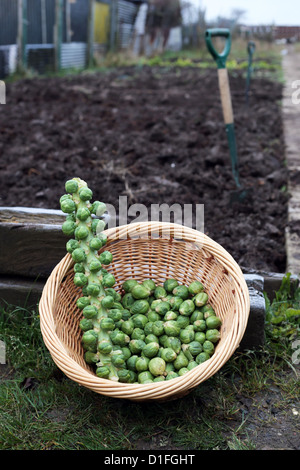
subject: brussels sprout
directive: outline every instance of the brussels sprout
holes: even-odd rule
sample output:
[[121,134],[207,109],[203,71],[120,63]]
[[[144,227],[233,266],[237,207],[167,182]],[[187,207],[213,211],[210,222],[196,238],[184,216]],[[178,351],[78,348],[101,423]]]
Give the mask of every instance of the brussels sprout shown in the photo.
[[88,305],[90,305],[90,301],[89,297],[85,296],[81,297],[79,297],[76,302],[77,307],[81,310]]
[[185,328],[190,324],[190,318],[182,315],[178,315],[176,321],[180,329],[184,329]]
[[161,375],[163,376],[158,376],[153,379],[153,382],[158,382],[163,381],[165,380],[165,376]]
[[105,265],[109,265],[112,261],[113,259],[113,255],[108,251],[104,251],[100,254],[99,258],[100,262]]
[[144,332],[146,336],[152,334],[153,332],[153,322],[148,321],[145,325],[144,328]]
[[146,343],[142,350],[142,352],[145,356],[149,358],[153,358],[158,352],[159,348],[159,344],[156,342],[151,342],[147,344]]
[[76,272],[85,274],[85,268],[83,264],[84,263],[75,263],[74,266],[74,272],[76,273],[78,273]]
[[163,286],[166,291],[170,293],[172,292],[174,288],[178,286],[178,281],[175,279],[168,279],[164,282]]
[[176,296],[171,297],[169,301],[172,310],[175,311],[179,311],[179,308],[183,301],[184,301],[181,297],[177,296]]
[[62,230],[65,235],[70,236],[74,234],[76,228],[76,224],[74,221],[70,220],[66,220],[62,225]]
[[195,361],[190,361],[187,367],[189,369],[187,370],[191,370],[199,365],[198,364],[196,361]]
[[188,288],[184,285],[178,285],[178,286],[174,288],[172,292],[174,296],[182,298],[184,300],[188,299],[189,295],[189,293]]
[[92,191],[87,187],[82,187],[84,188],[79,189],[79,197],[82,201],[86,201],[91,200],[91,199],[93,195]]
[[139,340],[143,340],[144,341],[146,335],[143,329],[138,327],[135,327],[132,332],[131,337],[133,339]]
[[206,332],[206,339],[211,342],[213,343],[217,343],[219,340],[221,336],[219,330],[215,329],[208,329]]
[[113,319],[106,317],[108,318],[103,318],[100,322],[100,328],[105,331],[109,331],[114,330],[115,327],[115,323]]
[[97,341],[98,337],[97,333],[93,330],[89,330],[89,331],[84,332],[82,336],[82,343],[84,347],[84,348],[88,348],[93,347],[97,345]]
[[76,215],[78,219],[82,222],[84,222],[89,218],[90,214],[90,212],[88,208],[86,207],[82,207],[78,209]]
[[72,253],[72,259],[77,263],[83,262],[86,261],[86,255],[85,251],[81,248],[76,248]]
[[206,339],[203,344],[203,351],[208,353],[208,354],[212,355],[214,351],[214,344],[210,341]]
[[91,305],[87,305],[82,311],[83,314],[86,319],[91,319],[97,316],[98,311],[96,307],[97,306]]
[[93,297],[97,297],[100,293],[101,288],[99,284],[94,283],[90,283],[89,285],[88,283],[86,290],[87,294]]
[[129,348],[130,347],[125,346],[127,347],[122,347],[121,350],[123,355],[125,359],[126,362],[131,356],[131,352]]
[[189,344],[182,344],[182,348],[181,346],[182,351],[189,361],[193,360],[193,356],[189,350]]
[[151,373],[150,371],[143,371],[138,374],[138,381],[140,384],[144,384],[153,382],[154,377]]
[[129,343],[130,339],[130,337],[120,330],[116,329],[110,333],[110,337],[113,344],[121,346],[125,346]]
[[119,379],[119,381],[122,383],[128,383],[130,381],[131,377],[130,371],[126,369],[121,369],[117,372]]
[[113,348],[111,341],[104,339],[98,343],[98,351],[104,354],[110,354],[112,352]]
[[148,298],[150,294],[150,290],[141,284],[136,284],[136,285],[132,287],[131,292],[132,296],[136,299],[138,300]]
[[103,308],[108,309],[112,308],[112,307],[114,303],[114,299],[111,295],[107,295],[101,300],[101,304]]
[[102,281],[103,286],[106,287],[112,287],[114,286],[116,281],[114,276],[113,275],[108,273],[109,274],[104,275]]
[[121,328],[122,331],[126,334],[130,336],[132,333],[134,329],[134,325],[133,321],[129,319],[130,320],[127,320],[123,321]]
[[84,240],[88,237],[89,233],[89,232],[88,228],[84,225],[79,225],[75,230],[74,234],[76,239],[79,240]]
[[153,326],[152,330],[153,334],[154,334],[159,337],[160,336],[163,334],[164,334],[164,322],[160,320],[153,322]]
[[179,313],[184,316],[189,316],[193,313],[195,309],[195,305],[193,301],[190,299],[188,299],[183,301],[179,308]]
[[99,271],[100,270],[102,265],[101,264],[99,260],[95,259],[96,260],[92,260],[88,265],[88,269],[89,267],[90,272],[95,273]]
[[91,225],[91,229],[93,234],[97,236],[95,237],[100,237],[101,232],[105,229],[105,225],[106,225],[104,221],[99,219],[93,219]]
[[197,365],[198,364],[200,364],[206,361],[210,358],[210,354],[209,354],[205,351],[201,352],[196,358]]
[[170,363],[166,363],[166,367],[164,375],[166,376],[168,372],[173,371],[175,371],[175,368],[173,362],[168,362]]
[[132,317],[133,322],[135,326],[135,327],[139,328],[144,329],[145,326],[148,321],[148,319],[146,315],[140,314],[135,315],[137,316]]
[[171,348],[163,348],[161,354],[161,358],[167,363],[172,362],[176,359],[177,355],[175,351]]
[[122,285],[122,289],[123,289],[125,293],[130,293],[131,289],[136,285],[138,284],[138,281],[134,279],[127,279]]
[[179,369],[178,374],[180,376],[184,375],[185,373],[189,372],[189,369],[186,367],[181,367],[183,368]]
[[195,336],[194,340],[200,343],[201,344],[203,344],[206,339],[206,336],[204,332],[195,332]]
[[168,337],[165,347],[169,347],[173,349],[178,355],[181,350],[181,342],[179,338],[177,337]]
[[93,250],[99,251],[102,246],[102,242],[99,237],[95,237],[91,239],[90,239],[89,243],[89,247]]
[[158,337],[158,341],[161,346],[166,347],[166,344],[169,337],[167,336],[169,335],[164,334]]
[[153,342],[159,343],[159,339],[156,335],[152,334],[148,334],[145,338],[144,340],[146,344]]
[[192,356],[196,356],[202,352],[203,348],[201,343],[197,341],[194,340],[188,344],[188,348]]
[[86,351],[84,355],[84,357],[85,361],[89,364],[95,364],[99,361],[99,357],[98,354],[90,351]]
[[194,330],[187,328],[186,328],[182,330],[181,329],[179,337],[182,343],[187,344],[193,341],[195,337],[195,333]]
[[92,330],[94,326],[93,321],[89,319],[83,318],[82,320],[81,318],[79,325],[81,330],[84,331]]
[[62,200],[61,199],[60,206],[61,209],[63,211],[61,212],[68,213],[68,214],[74,212],[76,209],[76,205],[72,199],[66,198]]
[[161,358],[157,357],[155,357],[151,359],[148,366],[149,368],[149,370],[153,376],[160,376],[164,374],[166,366],[166,362]]
[[119,309],[116,309],[112,308],[114,309],[109,309],[107,313],[107,316],[113,320],[115,322],[116,322],[120,321],[123,317],[123,311]]
[[71,239],[66,243],[66,250],[70,253],[72,253],[76,248],[80,248],[78,247],[80,246],[78,241],[79,240]]
[[65,185],[65,189],[67,193],[76,193],[78,190],[78,182],[73,179],[66,181]]
[[96,369],[96,375],[101,378],[109,378],[110,372],[110,371],[109,367],[105,366],[101,366]]
[[190,322],[193,323],[198,320],[203,320],[204,318],[204,313],[197,309],[195,309],[190,318]]
[[187,367],[187,366],[189,362],[188,358],[185,355],[182,351],[180,351],[173,363],[176,370],[178,370],[182,368],[183,367]]
[[160,320],[160,318],[161,318],[159,314],[152,310],[151,310],[147,312],[147,315],[148,321],[153,323],[154,322]]
[[156,287],[156,286],[155,282],[152,279],[148,279],[144,281],[143,280],[142,285],[148,289],[150,293],[150,296],[154,291]]
[[217,329],[221,326],[222,322],[220,318],[216,316],[212,315],[214,316],[209,316],[206,320],[206,325],[208,329]]
[[155,308],[155,312],[162,316],[166,314],[170,309],[170,305],[169,303],[165,301],[162,301],[158,303]]
[[176,320],[169,320],[164,323],[164,331],[166,335],[171,336],[178,336],[180,333],[180,328]]
[[169,371],[167,375],[166,376],[165,380],[169,380],[179,377],[178,373],[174,371]]
[[167,293],[163,286],[157,286],[154,291],[153,294],[153,295],[156,300],[163,299],[167,296]]
[[76,286],[81,287],[87,285],[88,281],[87,275],[86,277],[85,274],[81,273],[75,273],[73,281]]
[[131,318],[131,314],[129,310],[125,309],[123,309],[122,312],[122,320],[125,321],[129,320]]
[[172,320],[176,320],[178,316],[177,313],[174,312],[170,310],[171,311],[169,311],[165,314],[164,319],[166,321]]
[[90,212],[95,215],[97,215],[97,217],[101,217],[107,210],[106,204],[102,202],[98,201],[94,201],[91,206],[90,208]]
[[119,367],[123,367],[125,364],[125,358],[121,351],[113,351],[111,355],[111,361],[114,366]]
[[136,313],[140,314],[144,314],[148,312],[150,308],[150,306],[147,300],[143,299],[139,300],[135,300],[133,304],[131,305],[130,310],[132,314],[136,314]]
[[136,354],[135,354],[133,355],[132,355],[127,359],[126,364],[128,369],[136,372],[137,371],[136,366],[137,359],[140,357]]
[[141,356],[140,358],[139,356],[136,362],[136,368],[137,372],[141,372],[149,370],[148,369],[148,367],[150,360],[148,357]]
[[205,314],[209,314],[206,316],[204,315],[204,319],[206,317],[206,318],[212,314],[212,315],[216,315],[216,314],[212,306],[208,303],[205,304],[205,305],[201,307],[201,311]]
[[195,332],[202,332],[206,330],[206,324],[205,320],[196,320],[193,324]]
[[129,347],[132,354],[140,354],[143,349],[143,348],[146,344],[143,340],[139,339],[131,339],[129,343]]
[[137,373],[135,371],[129,370],[130,377],[128,381],[128,383],[137,383]]
[[194,302],[197,307],[201,307],[205,305],[206,304],[208,300],[208,295],[204,292],[202,292],[198,294],[194,297]]
[[133,305],[136,300],[134,298],[131,293],[126,293],[122,298],[121,302],[124,308],[129,309],[130,309],[132,305]]
[[189,292],[191,295],[195,295],[199,293],[204,291],[204,287],[202,283],[198,281],[193,281],[193,282],[189,284],[188,288]]

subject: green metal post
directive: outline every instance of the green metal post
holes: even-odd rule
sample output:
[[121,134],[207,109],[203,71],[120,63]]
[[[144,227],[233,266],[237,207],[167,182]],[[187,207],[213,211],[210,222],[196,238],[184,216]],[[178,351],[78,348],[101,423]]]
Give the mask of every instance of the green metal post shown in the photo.
[[54,43],[55,53],[54,68],[56,72],[59,72],[61,67],[61,46],[62,42],[63,20],[63,0],[56,0],[55,7],[55,13],[54,36]]
[[27,36],[27,0],[18,0],[18,36],[17,40],[18,48],[18,70],[21,72],[27,69],[27,56],[26,52]]

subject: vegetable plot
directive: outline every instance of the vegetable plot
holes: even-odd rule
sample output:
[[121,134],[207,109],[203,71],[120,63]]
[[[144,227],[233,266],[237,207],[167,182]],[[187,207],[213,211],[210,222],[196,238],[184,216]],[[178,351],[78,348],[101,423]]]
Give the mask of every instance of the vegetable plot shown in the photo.
[[63,212],[67,214],[61,230],[70,238],[66,244],[66,249],[71,255],[74,262],[74,284],[82,289],[82,296],[77,299],[77,306],[83,312],[80,323],[85,362],[94,366],[96,375],[101,378],[128,383],[146,383],[172,379],[182,375],[211,357],[220,338],[221,321],[211,305],[203,284],[196,280],[188,285],[182,285],[175,279],[166,279],[162,286],[149,279],[139,282],[135,279],[124,280],[121,293],[115,289],[115,278],[106,268],[113,260],[112,254],[104,248],[108,240],[104,233],[105,223],[100,217],[106,212],[105,203],[98,201],[92,202],[93,193],[81,178],[74,178],[65,183],[66,193],[60,199],[60,205]]

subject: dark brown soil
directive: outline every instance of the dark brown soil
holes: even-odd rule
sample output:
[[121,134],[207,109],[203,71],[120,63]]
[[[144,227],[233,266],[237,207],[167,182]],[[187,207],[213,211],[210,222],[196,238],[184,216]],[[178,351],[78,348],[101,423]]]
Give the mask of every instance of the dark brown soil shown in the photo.
[[128,207],[134,203],[145,204],[148,208],[155,203],[204,205],[204,232],[227,249],[242,267],[279,272],[284,272],[286,260],[284,236],[287,223],[287,170],[284,163],[285,157],[281,111],[282,85],[269,80],[256,78],[252,80],[249,107],[245,102],[245,78],[239,73],[231,73],[230,80],[234,110],[241,183],[251,193],[241,202],[231,203],[231,195],[236,189],[232,173],[219,96],[216,69],[201,71],[194,68],[168,69],[131,67],[98,74],[82,74],[76,77],[27,79],[7,85],[7,105],[0,108],[1,133],[0,150],[0,205],[38,207],[58,209],[60,196],[64,193],[65,180],[75,176],[84,179],[93,190],[95,198],[114,205],[118,211],[120,196],[127,196]]

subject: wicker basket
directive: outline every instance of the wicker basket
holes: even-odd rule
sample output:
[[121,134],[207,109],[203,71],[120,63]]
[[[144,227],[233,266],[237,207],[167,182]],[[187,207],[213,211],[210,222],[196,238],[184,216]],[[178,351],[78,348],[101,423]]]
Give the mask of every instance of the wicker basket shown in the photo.
[[39,305],[41,329],[44,341],[56,365],[71,379],[83,386],[103,395],[136,401],[167,400],[178,398],[185,395],[195,387],[212,376],[227,362],[239,345],[244,333],[248,320],[250,305],[248,289],[240,268],[227,251],[203,233],[180,225],[157,222],[135,223],[107,230],[108,242],[106,246],[113,253],[113,262],[108,269],[113,273],[116,279],[116,289],[120,290],[123,282],[129,278],[135,278],[139,281],[151,278],[161,285],[166,278],[176,278],[181,284],[187,284],[194,280],[200,280],[205,286],[210,302],[222,320],[221,338],[211,358],[180,377],[168,381],[146,384],[126,384],[98,378],[90,367],[84,362],[79,323],[83,313],[76,306],[76,299],[81,296],[81,290],[73,284],[73,261],[68,253],[55,268],[46,282]]

